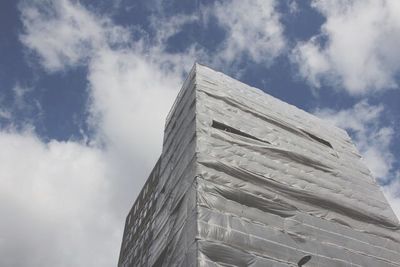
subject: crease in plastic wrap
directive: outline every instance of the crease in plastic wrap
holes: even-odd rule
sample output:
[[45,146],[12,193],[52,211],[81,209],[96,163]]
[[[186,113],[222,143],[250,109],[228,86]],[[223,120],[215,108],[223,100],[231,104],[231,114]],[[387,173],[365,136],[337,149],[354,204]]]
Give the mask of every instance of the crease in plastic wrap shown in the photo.
[[311,260],[303,266],[400,266],[400,224],[376,182],[345,131],[327,124],[314,116],[227,76],[196,63],[183,86],[166,120],[163,149],[159,160],[127,217],[118,266],[296,266],[302,257],[310,254]]

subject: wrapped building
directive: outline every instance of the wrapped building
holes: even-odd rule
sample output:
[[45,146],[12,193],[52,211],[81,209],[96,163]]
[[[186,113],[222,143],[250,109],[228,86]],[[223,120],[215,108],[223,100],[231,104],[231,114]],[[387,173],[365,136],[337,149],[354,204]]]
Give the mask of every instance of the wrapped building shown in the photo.
[[314,116],[227,76],[196,63],[184,84],[166,120],[162,153],[126,219],[118,267],[145,266],[153,267],[166,266],[253,266],[309,266],[376,266],[400,267],[400,227],[399,222],[374,179],[345,131],[325,123]]

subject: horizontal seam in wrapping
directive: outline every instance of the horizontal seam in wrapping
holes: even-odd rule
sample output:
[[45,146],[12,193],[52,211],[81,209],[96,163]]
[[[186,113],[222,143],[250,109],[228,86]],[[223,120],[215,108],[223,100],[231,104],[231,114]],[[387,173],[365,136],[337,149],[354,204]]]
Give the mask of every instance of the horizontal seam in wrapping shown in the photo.
[[[316,141],[310,137],[305,133],[299,129],[291,126],[291,124],[295,125],[300,123],[297,121],[293,122],[287,116],[284,120],[279,119],[275,116],[270,116],[262,111],[258,110],[252,112],[252,108],[247,106],[243,103],[234,98],[228,97],[230,96],[218,95],[207,90],[210,87],[202,85],[203,89],[198,89],[198,91],[202,92],[213,98],[224,102],[231,106],[237,107],[244,112],[252,114],[252,115],[261,119],[280,128],[293,133],[302,138],[319,145],[319,146],[323,147],[324,145]],[[271,113],[274,114],[273,110],[267,110]],[[285,119],[291,121],[289,122],[285,121]],[[313,128],[309,126],[308,128]]]
[[[317,229],[321,231],[325,232],[345,238],[358,242],[365,244],[369,246],[372,246],[376,248],[382,249],[400,256],[400,253],[396,251],[380,246],[374,245],[364,241],[348,236],[340,234],[341,233],[332,232],[322,228],[316,227],[312,225],[296,220],[289,218],[285,218],[285,220],[289,220],[300,223],[304,225],[308,226],[311,228]],[[385,240],[387,241],[386,238]]]
[[[340,181],[344,181],[342,182],[348,183],[349,181],[348,179],[344,179],[344,177],[340,176],[334,176]],[[380,203],[383,204],[387,204],[384,201],[377,199],[374,198],[375,201]],[[358,180],[361,182],[365,183],[369,186],[373,185],[363,180]],[[255,150],[251,150],[253,153],[257,153],[260,156],[264,156],[257,151]],[[304,179],[303,179],[302,180],[310,184],[316,184]],[[357,199],[349,197],[347,198],[353,199],[357,201],[365,201],[363,200]],[[229,144],[231,142],[228,140],[222,140]],[[311,173],[307,174],[312,176],[313,177],[317,177],[313,174]],[[380,208],[382,207],[378,207],[367,205],[374,208]],[[316,171],[320,171],[324,173],[324,172],[318,169],[314,168]],[[250,150],[247,146],[243,148],[249,150]],[[265,165],[261,164],[259,166],[266,167]],[[368,190],[372,193],[375,193],[375,191]],[[239,146],[244,147],[237,142],[236,142]],[[363,185],[361,184],[357,185],[361,187]],[[327,187],[323,187],[325,188],[329,190],[329,188]],[[333,182],[331,182],[331,184],[336,184]],[[344,189],[344,185],[340,185],[343,187]],[[303,163],[298,163],[299,165]],[[272,168],[268,166],[266,166],[269,168]],[[313,167],[308,166],[308,167],[313,168]],[[292,167],[295,169],[298,169],[296,168]],[[217,139],[221,140],[220,138]]]
[[[290,266],[297,266],[297,264],[287,261],[283,261],[278,259],[266,257],[264,257],[260,255],[255,254],[254,256],[259,258],[268,259],[272,260],[273,261],[281,263],[290,264]],[[210,262],[217,265],[218,266],[223,266],[219,264],[218,263],[213,261],[209,259],[202,258],[199,260],[207,261],[205,262]],[[224,267],[227,266],[237,267],[235,266],[237,265],[226,264],[224,262]],[[203,255],[205,254],[203,253],[202,253]]]
[[[299,192],[300,189],[292,186],[291,184],[282,183],[278,181],[264,176],[258,173],[255,173],[249,170],[242,168],[235,168],[230,165],[229,166],[229,162],[225,163],[215,158],[211,158],[214,162],[208,161],[200,161],[199,164],[219,172],[225,172],[215,168],[216,162],[223,165],[222,167],[228,167],[238,172],[243,172],[247,175],[255,176],[259,178],[260,176],[264,180],[269,182],[269,184],[275,186],[276,190],[278,190],[281,194],[283,193],[281,188],[284,187],[287,189],[291,190],[291,194],[295,193],[300,194],[301,193],[308,197],[316,197],[320,200],[325,199],[320,196],[310,195],[309,192],[302,190],[305,192]],[[366,218],[370,221],[381,224],[386,223],[391,225],[385,228],[391,229],[393,226],[400,230],[400,225],[397,223],[392,221],[388,221],[389,218],[380,215],[372,214],[375,216],[368,215],[360,211],[354,207],[349,208],[348,206],[331,200],[330,205],[335,205],[339,208],[341,208],[351,209],[353,213],[360,215],[364,218]],[[361,220],[357,218],[352,219],[359,221]],[[368,210],[364,206],[363,211]],[[341,213],[340,210],[334,212]],[[228,174],[229,175],[234,177],[234,175]],[[358,202],[362,202],[359,199]],[[366,205],[371,208],[373,207]],[[320,205],[317,206],[321,207]]]
[[[228,231],[232,231],[240,233],[254,237],[254,238],[263,240],[274,244],[299,251],[305,253],[310,253],[321,257],[330,259],[343,262],[349,262],[338,258],[334,258],[315,253],[312,253],[308,251],[306,251],[293,247],[280,243],[260,237],[252,234],[243,232],[232,228],[229,229],[220,225],[209,223],[205,221],[201,220],[197,221],[202,222],[208,225],[224,229]],[[392,264],[395,266],[400,266],[400,264],[381,258],[377,257],[373,255],[365,254],[361,252],[353,250],[350,250],[345,247],[330,243],[324,242],[320,242],[318,243],[325,244],[328,246],[334,245],[334,246],[342,248],[351,252],[355,254],[359,254],[367,257],[371,257],[379,261],[383,261],[387,263]],[[297,236],[299,236],[297,234],[289,231],[284,230],[288,233],[291,233]],[[301,237],[309,240],[313,240],[313,239],[305,237]],[[362,267],[363,266],[353,263],[352,264],[354,265]],[[276,230],[275,226],[270,228],[275,228]],[[216,239],[215,241],[220,241]]]
[[[315,227],[313,226],[287,217],[283,220],[290,220],[304,224],[313,228],[318,229],[325,232],[337,235],[341,237],[343,237],[362,243],[375,247],[383,249],[393,253],[397,255],[400,255],[398,252],[380,246],[372,245],[364,241],[363,241],[339,234],[328,231],[321,228]],[[227,212],[221,211],[222,212],[226,214],[231,214],[235,217],[246,219],[249,221],[253,221],[249,219],[248,218],[239,216],[239,215]],[[257,221],[260,225],[267,226],[279,230],[285,230],[276,227],[265,224],[261,222]],[[224,197],[224,199],[225,199],[230,202],[234,202],[244,206],[249,207],[249,206],[242,204]],[[204,192],[215,196],[219,196],[211,192],[206,192],[202,190],[198,190],[200,192]],[[278,215],[274,214],[276,216],[283,217]],[[253,208],[255,207],[251,207],[249,208]],[[211,210],[213,209],[208,208]],[[263,212],[265,211],[260,210]]]
[[[258,239],[264,240],[267,242],[272,243],[276,245],[290,249],[307,254],[311,254],[317,256],[335,261],[346,262],[344,263],[349,263],[348,261],[336,258],[334,258],[315,253],[312,253],[308,251],[306,251],[293,247],[280,243],[263,238],[250,234],[239,231],[231,228],[231,230],[237,232],[242,233],[253,236]],[[225,244],[230,244],[217,239],[202,239],[206,241],[211,240],[218,243]],[[199,220],[200,221],[205,223],[209,225],[224,229],[228,229],[219,225],[214,224],[210,224],[206,222]],[[255,255],[264,256],[255,251],[251,251],[251,254]],[[363,267],[363,266],[356,264],[352,264],[355,266]],[[235,246],[231,246],[229,247],[233,247]]]

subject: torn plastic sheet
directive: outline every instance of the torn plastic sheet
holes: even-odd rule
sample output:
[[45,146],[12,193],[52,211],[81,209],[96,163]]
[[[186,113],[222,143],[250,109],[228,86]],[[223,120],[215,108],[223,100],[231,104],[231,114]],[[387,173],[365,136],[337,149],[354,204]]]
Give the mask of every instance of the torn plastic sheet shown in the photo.
[[162,154],[149,179],[127,217],[119,262],[119,266],[295,266],[306,255],[312,256],[305,266],[400,266],[400,225],[376,182],[345,131],[327,124],[316,117],[220,73],[196,64],[186,80],[166,121]]

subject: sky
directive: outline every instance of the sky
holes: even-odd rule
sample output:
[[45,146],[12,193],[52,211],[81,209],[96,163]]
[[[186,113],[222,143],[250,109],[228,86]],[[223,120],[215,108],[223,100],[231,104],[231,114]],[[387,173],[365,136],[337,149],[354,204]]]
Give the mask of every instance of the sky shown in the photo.
[[398,217],[400,210],[400,0],[221,0],[217,1],[161,0],[133,1],[80,0],[2,0],[0,7],[0,266],[101,266],[116,266],[121,242],[125,216],[161,152],[164,120],[186,76],[195,62],[206,65],[320,117],[347,130]]

